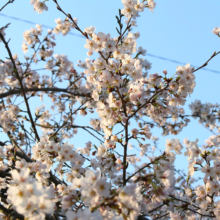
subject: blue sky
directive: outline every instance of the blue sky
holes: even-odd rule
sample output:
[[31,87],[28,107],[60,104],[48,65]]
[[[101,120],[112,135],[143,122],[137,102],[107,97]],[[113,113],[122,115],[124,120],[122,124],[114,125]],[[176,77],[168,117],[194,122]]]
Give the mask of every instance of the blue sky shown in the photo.
[[[211,33],[213,28],[220,25],[219,13],[220,5],[220,1],[188,0],[181,1],[173,0],[158,0],[154,13],[146,9],[137,20],[138,22],[138,27],[133,29],[134,32],[139,31],[141,37],[137,40],[138,45],[146,49],[148,53],[180,61],[184,63],[190,63],[200,67],[214,52],[220,50],[220,38]],[[85,27],[96,26],[96,32],[103,31],[101,32],[110,33],[113,37],[117,36],[115,28],[117,24],[115,17],[118,13],[118,9],[123,7],[121,0],[95,0],[91,1],[87,0],[74,1],[66,0],[59,0],[60,6],[68,13],[77,18],[79,26],[84,30]],[[27,0],[16,0],[13,4],[8,5],[2,12],[2,14],[32,21],[37,24],[42,24],[53,27],[56,25],[54,20],[59,17],[62,19],[66,18],[57,10],[52,0],[47,3],[49,10],[40,15],[33,11],[33,7]],[[220,74],[201,70],[196,73],[196,86],[193,94],[188,99],[186,107],[195,99],[199,99],[203,102],[210,102],[214,103],[219,102],[220,86]],[[78,60],[85,60],[87,51],[84,47],[85,39],[71,35],[64,36],[60,35],[56,37],[57,46],[54,53],[66,54],[71,61],[76,65]],[[17,53],[21,59],[23,55],[21,48],[23,37],[23,32],[35,26],[34,25],[11,19],[6,17],[0,16],[0,27],[4,26],[8,23],[12,23],[6,32],[8,38],[11,38],[10,45],[13,53]],[[178,136],[182,141],[186,136],[191,140],[199,138],[201,144],[212,134],[192,119],[190,125]],[[163,69],[167,69],[170,76],[174,74],[178,64],[159,59],[149,56],[145,56],[152,64],[152,68],[149,73],[162,73]],[[220,55],[211,60],[207,68],[220,71]],[[177,136],[170,136],[161,139],[159,143],[163,149],[166,138],[177,138]],[[4,46],[0,44],[1,60],[6,56]],[[156,131],[155,135],[160,137],[161,133]],[[0,6],[7,2],[6,0],[0,2]],[[76,145],[80,145],[82,140],[79,140]],[[75,29],[71,32],[78,34]],[[176,165],[182,167],[181,162]],[[39,106],[43,103],[39,102]]]

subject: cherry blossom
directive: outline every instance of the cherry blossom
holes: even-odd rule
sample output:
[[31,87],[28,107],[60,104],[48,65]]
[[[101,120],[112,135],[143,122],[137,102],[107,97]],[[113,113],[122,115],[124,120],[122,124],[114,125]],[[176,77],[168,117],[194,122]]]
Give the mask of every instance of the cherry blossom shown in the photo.
[[[152,72],[150,61],[144,58],[148,50],[138,45],[137,39],[141,37],[139,32],[133,32],[133,27],[137,27],[138,19],[146,7],[151,11],[156,10],[156,3],[152,0],[122,0],[122,8],[117,16],[117,34],[100,32],[93,26],[81,28],[77,18],[74,18],[64,10],[58,0],[53,0],[50,7],[55,7],[57,11],[54,28],[44,33],[41,24],[24,31],[22,48],[24,57],[12,53],[6,33],[8,26],[0,28],[0,43],[4,45],[8,56],[0,62],[0,84],[1,88],[0,119],[0,129],[4,134],[0,143],[0,159],[1,219],[65,219],[69,220],[90,219],[118,220],[155,219],[220,219],[219,189],[220,172],[219,151],[220,142],[219,131],[220,105],[196,100],[189,105],[189,115],[184,105],[196,87],[196,71],[207,65],[209,61],[220,53],[216,51],[205,64],[196,69],[189,64],[178,66],[171,73],[165,69],[161,72]],[[71,31],[79,32],[83,38],[87,56],[85,60],[72,61],[68,55],[56,53],[56,35],[61,33],[64,38]],[[182,142],[178,137],[166,139],[165,143],[160,142],[160,138],[154,134],[156,127],[164,136],[180,134],[190,122],[190,118],[194,118],[214,134],[202,140],[185,138]],[[34,10],[39,14],[48,10],[47,1],[31,0]],[[181,154],[187,158],[188,172],[177,169],[176,164]],[[39,102],[44,100],[44,104],[34,109],[30,101]],[[81,140],[85,143],[78,146],[77,138],[82,130]],[[211,31],[219,36],[219,26]],[[64,19],[58,18],[65,15]],[[40,65],[41,69],[35,68]]]

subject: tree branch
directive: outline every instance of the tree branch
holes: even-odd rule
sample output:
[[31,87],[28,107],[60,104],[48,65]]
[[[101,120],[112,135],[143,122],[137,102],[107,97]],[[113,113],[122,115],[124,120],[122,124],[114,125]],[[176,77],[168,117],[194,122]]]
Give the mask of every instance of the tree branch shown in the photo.
[[216,53],[215,51],[212,56],[201,66],[193,71],[194,72],[195,72],[204,67],[208,65],[208,62],[220,53],[220,51]]
[[31,121],[32,127],[33,129],[37,140],[39,141],[40,139],[35,126],[34,123],[31,113],[27,98],[25,93],[22,81],[20,77],[14,60],[10,49],[8,45],[8,42],[6,42],[2,34],[0,32],[0,37],[4,44],[9,56],[11,61],[13,65],[15,75],[19,82],[21,87],[22,95],[23,95],[26,106],[28,113],[29,116]]
[[4,4],[0,10],[1,11],[9,4],[14,2],[16,0],[9,0],[5,5]]
[[[31,88],[23,88],[23,91],[26,92],[62,92],[70,94],[74,96],[87,97],[91,98],[91,94],[89,93],[85,94],[75,93],[71,92],[66,89],[62,88],[43,88],[33,87]],[[8,92],[2,93],[0,94],[0,98],[4,98],[9,96],[11,95],[18,94],[22,93],[22,90],[20,89],[15,89],[13,90],[9,90]]]

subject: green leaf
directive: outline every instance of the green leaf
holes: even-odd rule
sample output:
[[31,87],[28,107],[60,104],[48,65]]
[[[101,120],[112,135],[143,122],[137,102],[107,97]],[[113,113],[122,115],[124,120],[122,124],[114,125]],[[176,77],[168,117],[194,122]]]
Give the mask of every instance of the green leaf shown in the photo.
[[97,149],[98,149],[96,145],[93,146]]
[[187,185],[189,185],[190,175],[188,175],[187,178]]

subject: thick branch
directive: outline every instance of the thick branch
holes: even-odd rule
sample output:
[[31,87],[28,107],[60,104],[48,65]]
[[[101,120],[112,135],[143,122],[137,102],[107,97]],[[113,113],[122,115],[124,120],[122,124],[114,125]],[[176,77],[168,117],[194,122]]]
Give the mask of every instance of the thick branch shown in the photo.
[[0,37],[4,44],[9,56],[11,61],[13,65],[14,70],[16,77],[18,80],[21,87],[22,95],[23,95],[26,106],[30,120],[31,120],[32,127],[33,129],[37,140],[39,141],[40,139],[35,126],[34,123],[34,121],[32,117],[30,109],[26,95],[24,89],[23,85],[22,80],[19,75],[15,62],[13,58],[12,54],[8,45],[8,42],[6,42],[2,34],[0,32]]
[[[33,87],[31,88],[23,88],[23,91],[26,92],[62,92],[70,94],[74,96],[86,97],[90,97],[92,95],[89,93],[85,94],[75,93],[71,92],[66,89],[62,88],[43,88]],[[9,90],[8,92],[2,93],[0,94],[0,98],[4,98],[9,96],[11,95],[18,94],[22,93],[22,90],[20,89],[15,89],[13,90]]]
[[4,207],[4,206],[0,204],[0,211],[1,209],[3,213],[10,219],[17,219],[24,220],[24,216],[18,213],[14,210],[12,209],[8,209]]

